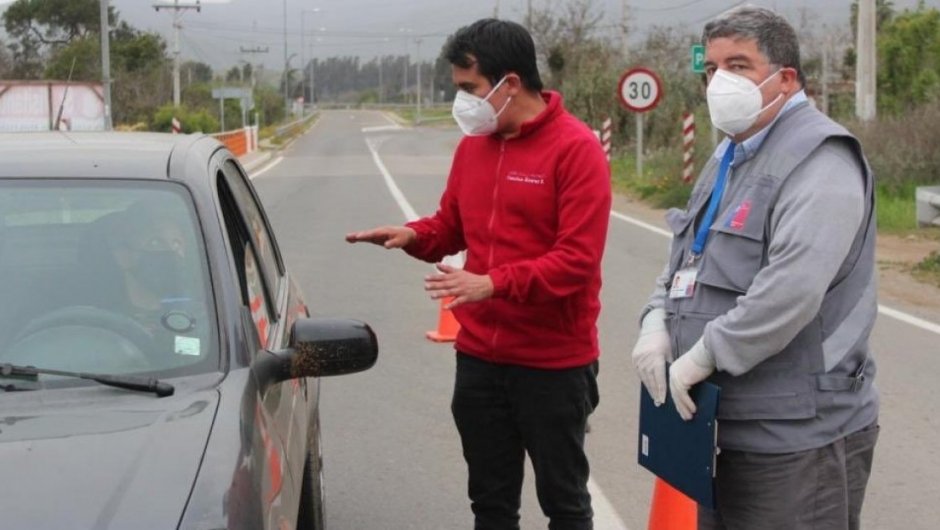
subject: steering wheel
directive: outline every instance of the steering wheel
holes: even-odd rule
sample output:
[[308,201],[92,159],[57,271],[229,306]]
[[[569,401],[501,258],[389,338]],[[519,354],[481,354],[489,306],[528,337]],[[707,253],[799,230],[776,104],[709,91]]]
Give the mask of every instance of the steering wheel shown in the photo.
[[[55,349],[62,341],[60,335],[67,331],[73,340],[69,341],[72,346],[85,343],[90,345],[102,364],[107,365],[107,360],[100,357],[113,357],[113,352],[118,352],[118,362],[125,363],[129,361],[136,365],[134,368],[146,368],[150,366],[146,353],[153,349],[153,337],[138,321],[122,314],[91,306],[69,306],[57,309],[31,321],[16,335],[8,351],[13,353],[13,357],[23,357],[31,362],[34,360],[26,350],[19,356],[17,346],[29,341],[47,345],[43,350]],[[59,360],[70,356],[67,352],[57,351]]]

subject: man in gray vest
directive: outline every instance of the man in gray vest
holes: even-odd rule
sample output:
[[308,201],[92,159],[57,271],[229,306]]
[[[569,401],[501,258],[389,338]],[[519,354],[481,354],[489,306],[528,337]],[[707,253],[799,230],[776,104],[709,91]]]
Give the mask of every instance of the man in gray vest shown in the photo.
[[666,218],[674,234],[670,258],[643,313],[633,358],[639,377],[658,405],[665,401],[667,390],[681,416],[688,421],[696,411],[688,388],[706,379],[720,386],[716,510],[699,509],[699,528],[756,529],[857,528],[878,431],[878,395],[873,383],[876,368],[867,342],[877,313],[874,258],[875,218],[872,175],[856,138],[818,111],[806,100],[796,32],[783,18],[766,9],[743,6],[705,25],[707,100],[712,123],[727,135],[702,171],[685,210],[671,209]]

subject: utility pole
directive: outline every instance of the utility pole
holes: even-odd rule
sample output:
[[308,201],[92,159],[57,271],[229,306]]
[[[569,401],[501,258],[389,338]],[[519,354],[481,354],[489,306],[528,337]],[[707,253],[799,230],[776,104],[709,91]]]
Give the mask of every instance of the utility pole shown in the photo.
[[100,0],[100,33],[102,64],[102,79],[104,103],[104,129],[109,131],[113,129],[112,114],[111,88],[110,71],[110,57],[109,34],[110,30],[109,19],[109,0]]
[[185,3],[178,0],[173,0],[173,2],[166,2],[153,4],[154,9],[159,12],[162,9],[170,9],[174,11],[173,16],[174,39],[173,94],[173,102],[176,107],[180,106],[180,31],[182,28],[182,14],[187,10],[201,11],[201,6],[199,1],[192,3]]
[[[301,63],[303,71],[303,75],[301,77],[302,96],[305,104],[302,106],[301,117],[303,118],[307,99],[306,98],[306,92],[307,86],[306,77],[307,65],[305,57],[305,15],[308,13],[315,13],[319,11],[319,8],[315,8],[311,9],[303,9],[301,12]],[[311,102],[313,99],[313,86],[311,80]]]
[[499,0],[495,0],[494,11],[493,16],[494,20],[499,18],[499,10],[500,4]]
[[533,22],[533,15],[532,0],[527,0],[527,9],[526,24],[527,28],[531,30]]
[[421,89],[422,85],[421,76],[421,59],[420,50],[422,39],[420,38],[415,39],[416,45],[416,66],[417,70],[416,93],[416,123],[420,123],[421,119]]
[[875,35],[876,31],[875,0],[859,0],[858,11],[856,78],[856,116],[863,121],[872,121],[876,116],[876,68]]
[[384,92],[383,69],[384,55],[378,57],[378,80],[379,84],[378,101],[380,104],[383,103],[384,97]]
[[410,57],[408,53],[407,38],[405,41],[405,54],[404,58],[403,79],[403,85],[402,90],[404,103],[407,103],[408,97],[407,98],[408,84],[408,72],[410,65]]
[[291,108],[289,94],[289,65],[287,31],[287,0],[283,0],[283,41],[284,73],[283,77],[284,89],[285,119],[289,118]]
[[822,55],[821,98],[822,100],[821,109],[824,114],[829,115],[829,85],[830,71],[829,60],[831,40],[829,31],[826,25],[823,26],[824,40]]
[[622,54],[624,63],[627,63],[629,56],[628,33],[628,21],[629,13],[628,0],[622,0],[621,27],[621,40]]

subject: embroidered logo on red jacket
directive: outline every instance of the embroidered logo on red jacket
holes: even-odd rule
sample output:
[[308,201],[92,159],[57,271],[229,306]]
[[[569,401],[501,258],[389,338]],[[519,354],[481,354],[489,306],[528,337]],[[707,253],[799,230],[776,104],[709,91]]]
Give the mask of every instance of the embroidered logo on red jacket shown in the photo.
[[737,207],[729,220],[728,225],[731,229],[739,231],[743,229],[745,225],[751,209],[751,200],[745,200],[739,205]]

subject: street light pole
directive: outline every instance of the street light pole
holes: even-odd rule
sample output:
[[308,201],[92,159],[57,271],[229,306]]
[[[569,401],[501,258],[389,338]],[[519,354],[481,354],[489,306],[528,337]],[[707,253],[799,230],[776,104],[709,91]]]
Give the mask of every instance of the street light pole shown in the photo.
[[112,117],[111,85],[110,74],[110,59],[109,34],[110,30],[109,19],[109,0],[100,0],[100,32],[102,63],[102,79],[104,103],[104,124],[105,130],[112,130],[113,126]]
[[289,87],[288,52],[287,29],[287,0],[283,0],[283,31],[284,63],[284,76],[283,74],[284,90],[285,118],[289,118],[291,108],[289,96]]
[[[312,9],[305,9],[301,10],[301,65],[303,72],[301,83],[302,83],[302,96],[306,105],[307,100],[306,97],[307,83],[306,79],[307,63],[305,57],[305,15],[308,13],[315,13],[319,11],[319,7]],[[311,95],[310,100],[313,101],[313,86],[311,80]],[[304,116],[305,105],[302,108],[301,117]]]
[[416,44],[416,66],[417,70],[416,93],[416,123],[420,123],[421,119],[421,89],[422,85],[421,78],[421,61],[420,48],[422,40],[420,37],[415,40]]
[[403,82],[402,91],[403,103],[408,104],[408,72],[410,65],[410,59],[408,43],[408,34],[412,32],[412,29],[408,28],[399,28],[399,32],[403,34],[404,38],[403,40],[405,48],[405,53],[403,73]]

